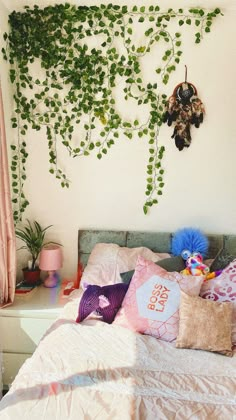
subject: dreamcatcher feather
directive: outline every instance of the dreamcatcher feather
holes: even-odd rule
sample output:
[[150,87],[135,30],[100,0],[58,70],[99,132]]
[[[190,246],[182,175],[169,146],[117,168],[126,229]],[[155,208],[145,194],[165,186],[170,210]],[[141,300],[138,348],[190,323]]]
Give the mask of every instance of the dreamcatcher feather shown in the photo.
[[[174,129],[172,137],[175,141],[175,145],[180,151],[184,149],[184,147],[189,147],[191,143],[191,124],[198,128],[203,121],[203,117],[205,112],[203,102],[197,97],[197,90],[193,84],[187,82],[187,77],[186,75],[185,81],[177,85],[174,90],[172,96],[168,99],[163,121],[167,123],[170,127],[174,122]],[[187,69],[185,74],[187,75]]]

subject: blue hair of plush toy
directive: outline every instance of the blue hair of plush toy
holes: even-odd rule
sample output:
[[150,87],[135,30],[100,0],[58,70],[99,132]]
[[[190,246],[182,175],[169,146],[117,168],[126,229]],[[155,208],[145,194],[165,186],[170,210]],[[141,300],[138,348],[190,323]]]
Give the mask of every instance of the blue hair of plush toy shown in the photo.
[[184,228],[179,230],[173,235],[171,249],[172,254],[176,256],[181,255],[182,251],[188,249],[191,253],[195,252],[199,252],[203,257],[207,254],[209,243],[207,238],[199,229],[191,228]]

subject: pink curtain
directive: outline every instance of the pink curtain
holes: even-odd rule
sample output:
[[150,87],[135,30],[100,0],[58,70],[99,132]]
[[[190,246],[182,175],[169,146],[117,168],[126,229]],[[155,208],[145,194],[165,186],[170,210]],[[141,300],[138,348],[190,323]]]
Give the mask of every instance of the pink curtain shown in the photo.
[[3,104],[1,86],[0,87],[0,306],[4,306],[13,302],[15,293],[16,271],[16,248],[14,226],[11,202],[10,186],[8,164],[6,138],[4,116]]

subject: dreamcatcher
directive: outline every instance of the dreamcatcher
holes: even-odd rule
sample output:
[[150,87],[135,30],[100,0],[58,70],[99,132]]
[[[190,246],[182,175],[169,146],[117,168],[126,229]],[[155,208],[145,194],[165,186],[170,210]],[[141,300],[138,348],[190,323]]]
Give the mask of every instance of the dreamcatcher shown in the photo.
[[205,112],[203,104],[197,95],[197,90],[193,84],[187,82],[187,68],[185,65],[185,81],[177,85],[174,90],[172,96],[168,100],[166,110],[163,121],[167,123],[170,127],[174,121],[174,130],[173,134],[171,138],[175,139],[175,144],[177,148],[181,151],[185,147],[189,147],[191,143],[191,131],[190,133],[191,124],[198,128],[203,121],[203,116]]

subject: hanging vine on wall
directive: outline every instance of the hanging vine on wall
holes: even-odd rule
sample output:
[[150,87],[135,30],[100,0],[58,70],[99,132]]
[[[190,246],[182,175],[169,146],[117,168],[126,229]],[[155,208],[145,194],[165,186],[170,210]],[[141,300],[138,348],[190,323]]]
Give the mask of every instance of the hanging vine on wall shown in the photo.
[[[167,96],[160,88],[168,83],[170,76],[180,61],[182,53],[181,47],[182,43],[180,32],[171,33],[167,26],[176,18],[180,28],[183,24],[196,26],[195,41],[198,45],[206,32],[210,32],[214,17],[222,13],[219,8],[209,11],[196,8],[161,11],[159,6],[139,7],[135,6],[130,10],[126,7],[112,4],[86,7],[65,4],[52,6],[41,9],[36,5],[31,10],[27,5],[23,13],[15,11],[9,15],[10,33],[3,35],[8,47],[2,49],[4,57],[10,64],[10,79],[14,86],[15,114],[12,119],[12,125],[17,131],[17,144],[11,144],[13,153],[11,167],[14,210],[14,218],[16,222],[20,220],[25,209],[29,203],[24,192],[24,184],[27,178],[26,163],[28,155],[27,148],[27,132],[29,128],[37,130],[46,127],[50,166],[49,171],[59,179],[62,187],[69,187],[69,179],[60,167],[58,159],[58,141],[62,142],[71,157],[86,156],[95,151],[99,160],[117,140],[122,131],[129,140],[135,135],[140,138],[147,135],[149,146],[149,157],[147,167],[146,199],[143,208],[145,214],[152,205],[157,203],[164,186],[164,171],[162,164],[165,148],[160,143],[159,136]],[[141,123],[138,119],[125,120],[118,111],[114,92],[119,82],[124,84],[119,91],[119,95],[123,94],[125,100],[131,99],[135,104],[149,106],[149,112],[147,120]],[[160,60],[162,64],[155,69],[161,83],[145,83],[142,74],[140,60],[149,53],[156,43],[167,45]],[[135,27],[145,28],[143,45],[135,45]],[[79,126],[83,131],[83,139],[79,142],[77,132]],[[34,67],[39,61],[41,66],[40,77],[35,76],[39,71]],[[96,39],[96,46],[92,45]],[[122,41],[119,47],[118,40]]]

